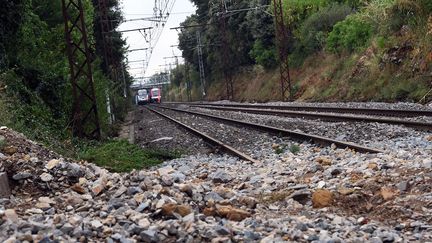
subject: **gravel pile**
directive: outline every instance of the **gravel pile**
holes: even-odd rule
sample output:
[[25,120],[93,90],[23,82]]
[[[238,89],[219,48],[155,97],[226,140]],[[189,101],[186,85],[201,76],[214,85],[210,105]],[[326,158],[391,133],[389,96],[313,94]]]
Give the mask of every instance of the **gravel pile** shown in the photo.
[[[245,150],[261,160],[258,164],[249,163],[226,155],[197,154],[166,162],[151,169],[122,174],[112,173],[83,161],[73,161],[47,150],[41,146],[6,128],[0,128],[0,172],[6,172],[12,189],[9,197],[0,200],[0,242],[30,242],[35,241],[50,242],[54,240],[70,242],[104,241],[109,242],[338,242],[377,242],[432,241],[432,151],[425,148],[410,151],[395,149],[382,154],[363,154],[331,147],[320,148],[307,143],[297,143],[289,140],[229,126],[177,115],[186,122],[196,122],[196,128],[223,131],[221,138],[227,138],[232,133],[238,141],[231,143],[245,146]],[[430,145],[432,141],[432,136],[424,134],[418,140]]]

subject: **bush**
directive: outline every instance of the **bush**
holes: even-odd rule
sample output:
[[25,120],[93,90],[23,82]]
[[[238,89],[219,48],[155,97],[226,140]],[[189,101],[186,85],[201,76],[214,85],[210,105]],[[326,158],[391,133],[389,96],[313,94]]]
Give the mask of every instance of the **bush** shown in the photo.
[[315,52],[321,50],[325,46],[327,37],[329,32],[332,31],[334,25],[339,22],[345,19],[348,15],[352,13],[351,7],[347,5],[336,4],[332,4],[311,15],[308,19],[305,20],[298,33],[299,45],[297,48],[301,48],[303,52],[307,55]]
[[284,19],[285,17],[286,24],[292,28],[296,28],[301,23],[308,17],[312,14],[316,12],[322,7],[328,5],[328,0],[291,0],[289,1],[282,1],[283,3]]
[[344,20],[336,24],[333,29],[330,33],[327,39],[327,47],[331,52],[339,53],[345,50],[351,52],[363,47],[367,44],[371,37],[373,33],[373,29],[371,24],[359,18],[355,15],[351,15]]
[[261,40],[256,40],[252,49],[250,52],[250,56],[255,59],[255,62],[260,65],[264,67],[265,69],[269,69],[275,67],[277,63],[276,55],[276,51],[274,46],[264,47],[264,46]]
[[390,16],[389,27],[391,31],[399,31],[403,25],[407,25],[414,26],[412,27],[419,26],[425,26],[429,15],[432,11],[432,1],[428,0],[396,0],[392,6],[389,9]]

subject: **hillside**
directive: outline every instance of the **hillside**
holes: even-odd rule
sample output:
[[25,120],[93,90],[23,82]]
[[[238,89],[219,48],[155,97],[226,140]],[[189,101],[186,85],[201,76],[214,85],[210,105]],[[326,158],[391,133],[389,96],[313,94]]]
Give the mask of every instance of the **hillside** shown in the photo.
[[[431,3],[427,1],[391,0],[370,0],[356,6],[347,2],[333,5],[324,1],[292,1],[285,6],[288,12],[302,12],[302,16],[288,17],[293,29],[289,43],[290,51],[291,76],[296,99],[303,101],[406,101],[426,103],[432,99],[431,67],[432,31]],[[256,43],[261,43],[269,37],[254,35],[255,43],[248,52],[243,52],[256,60],[238,66],[234,69],[235,101],[271,101],[280,100],[279,87],[279,69],[273,64],[275,55],[265,56],[269,53],[275,53],[275,47],[273,43],[266,47],[256,48]],[[209,76],[207,100],[217,100],[226,98],[224,77],[220,75]],[[169,97],[186,100],[186,88],[181,81],[177,87],[175,82]],[[198,90],[199,84],[196,84],[195,99],[201,99]],[[230,40],[234,42],[242,40],[233,34]],[[266,29],[273,29],[273,22],[265,24]],[[218,73],[211,67],[209,72]],[[249,27],[251,32],[257,31]],[[249,23],[250,19],[243,20]],[[305,12],[298,11],[303,8]]]

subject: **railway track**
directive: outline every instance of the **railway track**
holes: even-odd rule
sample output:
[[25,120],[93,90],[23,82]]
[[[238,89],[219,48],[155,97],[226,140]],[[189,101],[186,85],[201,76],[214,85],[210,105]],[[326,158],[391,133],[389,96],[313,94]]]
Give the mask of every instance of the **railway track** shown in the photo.
[[[311,141],[316,144],[324,146],[330,146],[334,144],[336,147],[344,149],[348,148],[359,152],[368,153],[380,153],[385,152],[378,149],[366,147],[358,144],[342,141],[321,136],[313,135],[305,133],[293,131],[285,129],[249,122],[226,118],[219,117],[203,113],[184,110],[170,107],[162,106],[157,106],[157,108],[170,110],[178,112],[185,113],[215,120],[223,121],[224,123],[228,123],[233,124],[238,126],[247,127],[273,134],[290,137],[291,139],[303,142],[304,141]],[[182,126],[194,133],[195,133],[201,136],[198,131],[193,131],[192,128],[184,124],[180,125]],[[163,116],[168,119],[174,122],[179,123],[179,122],[172,118],[168,118],[168,116]],[[156,106],[152,106],[151,110],[155,113]],[[158,114],[163,115],[159,111]]]
[[161,112],[157,111],[154,109],[147,107],[147,109],[164,118],[171,121],[187,130],[192,133],[200,137],[207,142],[222,149],[226,152],[240,158],[253,163],[259,163],[259,161],[254,159],[251,157],[228,145],[217,139],[210,136],[179,121]]
[[249,104],[218,104],[206,102],[173,102],[170,104],[184,104],[192,106],[199,106],[206,105],[204,106],[224,107],[247,108],[261,109],[278,110],[305,111],[316,112],[339,113],[359,114],[368,115],[379,116],[402,117],[419,117],[421,116],[432,117],[432,111],[426,110],[397,109],[389,109],[367,108],[353,108],[330,106],[316,107],[296,105],[263,105],[259,104],[255,105]]
[[282,116],[289,117],[297,117],[313,119],[319,119],[329,121],[369,122],[386,123],[386,124],[401,125],[427,131],[432,131],[432,123],[426,122],[412,121],[400,119],[390,118],[385,118],[365,116],[353,115],[347,115],[331,114],[316,112],[292,111],[271,109],[245,108],[226,106],[202,105],[192,105],[192,107],[196,107],[215,110],[231,111],[257,114],[270,115]]

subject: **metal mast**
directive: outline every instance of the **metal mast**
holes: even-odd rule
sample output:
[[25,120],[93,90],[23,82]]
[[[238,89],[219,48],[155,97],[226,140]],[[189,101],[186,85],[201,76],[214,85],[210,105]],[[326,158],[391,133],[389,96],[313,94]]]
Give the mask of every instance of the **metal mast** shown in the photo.
[[73,99],[72,120],[72,127],[73,135],[81,138],[100,139],[101,135],[99,119],[98,115],[97,102],[94,89],[94,83],[92,69],[92,53],[89,47],[82,0],[62,0],[62,10],[64,21],[65,35],[67,51],[70,68],[71,82]]
[[190,72],[189,74],[190,69],[189,64],[186,60],[185,63],[185,69],[184,67],[185,72],[186,84],[187,92],[187,96],[188,102],[191,102],[192,100],[191,92],[192,88],[192,83],[190,79]]
[[279,53],[280,69],[281,96],[283,101],[292,100],[292,90],[290,72],[289,73],[288,50],[287,44],[288,40],[288,32],[287,27],[284,20],[282,0],[273,0],[274,14],[275,21],[276,39]]
[[226,88],[226,99],[229,100],[233,100],[234,98],[234,86],[233,77],[231,69],[231,53],[229,49],[229,43],[226,28],[227,21],[226,18],[226,9],[225,0],[221,0],[221,5],[222,15],[220,19],[221,31],[221,35],[223,50],[223,54],[222,58],[224,63],[223,72],[225,80]]
[[198,54],[199,68],[200,78],[202,93],[202,99],[205,99],[206,95],[206,90],[205,85],[206,85],[204,68],[203,59],[202,47],[200,31],[196,31],[197,41],[197,48]]
[[[114,61],[112,36],[111,34],[112,28],[112,24],[108,16],[108,9],[107,5],[106,0],[98,0],[98,10],[99,20],[101,28],[101,33],[103,44],[103,48],[105,68],[107,73],[108,73],[111,80],[111,87],[112,91],[116,92],[116,87],[118,79],[118,72],[117,74],[118,67],[117,63]],[[111,107],[111,101],[108,89],[107,91],[106,89],[107,110],[110,116],[110,123],[113,123],[115,120],[115,116]]]

